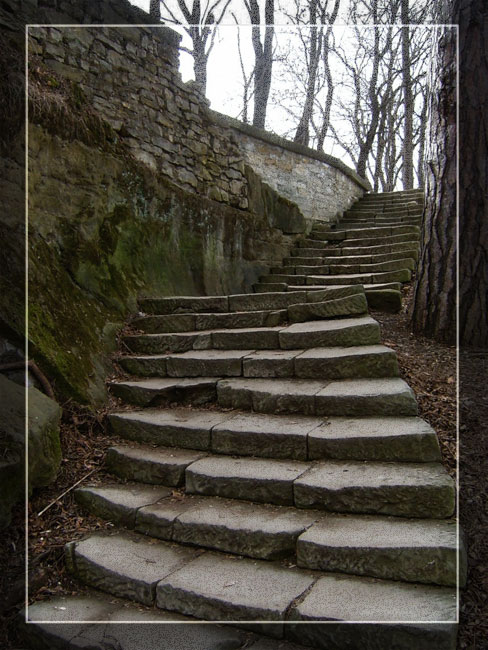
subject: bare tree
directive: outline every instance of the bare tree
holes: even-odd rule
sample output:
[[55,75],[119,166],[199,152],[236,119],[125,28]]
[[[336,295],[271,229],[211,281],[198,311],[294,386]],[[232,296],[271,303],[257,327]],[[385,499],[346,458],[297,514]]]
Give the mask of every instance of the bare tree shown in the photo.
[[[252,42],[255,56],[254,79],[254,100],[253,125],[259,128],[265,128],[267,105],[270,92],[273,59],[274,15],[274,0],[265,0],[264,25],[262,25],[259,4],[257,0],[244,0],[245,5],[249,15],[252,26]],[[264,30],[264,42],[261,41],[261,30],[262,26]]]
[[421,254],[415,287],[412,315],[413,330],[452,344],[456,343],[456,132],[456,56],[455,31],[451,28],[438,28],[435,43],[435,54],[431,77],[430,111],[427,161],[426,206],[422,231]]
[[206,91],[208,59],[213,47],[216,33],[216,27],[222,22],[231,0],[207,0],[202,8],[201,0],[193,0],[192,4],[184,0],[177,0],[178,9],[167,0],[160,0],[165,13],[163,21],[178,25],[182,25],[192,41],[192,49],[181,47],[182,50],[192,55],[194,62],[194,68],[195,80],[201,92],[205,95]]

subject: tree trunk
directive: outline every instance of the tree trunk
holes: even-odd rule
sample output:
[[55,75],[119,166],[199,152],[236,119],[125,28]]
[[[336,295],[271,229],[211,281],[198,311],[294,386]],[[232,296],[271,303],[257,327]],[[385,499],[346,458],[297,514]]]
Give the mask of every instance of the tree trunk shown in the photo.
[[410,34],[408,25],[410,21],[409,12],[409,0],[401,0],[401,17],[403,26],[402,31],[402,68],[404,99],[404,128],[403,151],[403,185],[404,189],[413,189],[413,121],[414,103],[412,89],[410,48]]
[[431,95],[429,111],[429,128],[426,177],[426,203],[422,233],[421,254],[415,287],[412,314],[412,326],[415,331],[451,344],[456,343],[456,57],[456,41],[454,29],[438,27],[431,76]]
[[488,193],[488,176],[486,156],[488,149],[488,131],[486,107],[488,103],[488,6],[485,0],[455,0],[454,21],[459,24],[460,69],[459,73],[460,85],[459,137],[460,149],[459,190],[459,214],[460,222],[459,245],[459,312],[460,344],[488,348],[488,310],[487,306],[488,288]]
[[155,23],[157,23],[161,22],[161,11],[160,0],[150,0],[150,7],[149,12],[150,16]]
[[259,6],[257,0],[250,0],[248,9],[252,25],[256,25],[252,27],[252,40],[255,56],[254,91],[254,100],[253,125],[259,128],[265,128],[267,106],[271,84],[271,77],[273,57],[272,46],[274,31],[273,25],[274,17],[274,0],[266,0],[265,9],[265,21],[266,25],[265,30],[264,45],[261,43]]

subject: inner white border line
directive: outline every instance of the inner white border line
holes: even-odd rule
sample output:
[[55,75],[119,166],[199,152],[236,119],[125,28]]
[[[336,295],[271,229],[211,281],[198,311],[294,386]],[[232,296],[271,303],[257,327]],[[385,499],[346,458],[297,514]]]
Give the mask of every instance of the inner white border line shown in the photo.
[[[128,621],[98,620],[92,621],[40,620],[32,621],[28,620],[29,598],[28,572],[29,566],[29,544],[28,449],[28,412],[27,365],[25,370],[26,378],[25,405],[26,410],[25,423],[25,602],[25,624],[45,624],[62,625],[71,624],[163,624],[177,625],[214,624],[246,624],[253,623],[283,625],[291,624],[378,625],[382,624],[397,625],[450,625],[459,624],[460,602],[459,571],[460,567],[459,480],[459,98],[459,24],[428,24],[408,25],[394,24],[390,25],[400,27],[404,26],[411,27],[429,26],[438,30],[442,28],[454,28],[456,41],[456,331],[456,378],[457,382],[456,393],[457,410],[456,417],[456,476],[457,558],[456,611],[456,620],[449,621],[301,621],[239,620],[235,621],[209,620],[183,621]],[[28,212],[29,181],[28,166],[28,153],[29,147],[28,132],[28,98],[29,94],[28,61],[29,28],[167,28],[175,30],[172,25],[158,24],[44,24],[26,24],[25,29],[25,241],[25,356],[28,360],[28,227],[29,223]],[[384,28],[391,26],[386,24],[334,24],[339,27]],[[288,25],[274,24],[275,27],[295,27]],[[236,27],[230,23],[219,27]],[[246,27],[251,25],[238,25]]]

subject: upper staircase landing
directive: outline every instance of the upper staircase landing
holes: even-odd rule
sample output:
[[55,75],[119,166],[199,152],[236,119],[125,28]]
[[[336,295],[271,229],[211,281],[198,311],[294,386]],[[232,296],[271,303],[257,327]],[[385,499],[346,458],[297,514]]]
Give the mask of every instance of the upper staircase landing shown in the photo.
[[356,284],[364,285],[369,306],[376,309],[393,312],[401,310],[401,285],[411,280],[419,256],[420,228],[423,211],[424,197],[422,190],[407,191],[366,195],[347,210],[337,223],[314,222],[310,233],[297,244],[280,266],[272,267],[267,275],[263,275],[254,287],[255,292],[278,291],[292,291],[304,286],[310,289],[319,289],[323,286],[346,286]]

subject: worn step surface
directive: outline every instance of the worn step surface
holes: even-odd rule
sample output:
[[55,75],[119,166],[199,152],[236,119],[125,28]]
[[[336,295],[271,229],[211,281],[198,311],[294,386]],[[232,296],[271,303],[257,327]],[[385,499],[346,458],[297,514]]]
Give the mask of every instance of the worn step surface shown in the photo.
[[120,437],[139,442],[162,446],[178,447],[229,455],[247,455],[274,458],[288,458],[300,460],[329,458],[367,460],[391,460],[425,462],[440,460],[440,452],[436,434],[427,422],[415,417],[365,417],[357,418],[335,417],[325,418],[296,415],[291,416],[241,412],[219,412],[194,409],[184,409],[131,411],[111,414],[109,418],[114,433]]
[[[84,540],[69,544],[67,548],[68,564],[74,575],[86,583],[118,596],[129,594],[144,605],[156,603],[157,607],[202,620],[225,621],[273,621],[281,624],[266,629],[268,634],[278,637],[293,635],[293,627],[282,624],[288,620],[385,621],[391,622],[411,621],[422,622],[435,621],[454,622],[456,611],[456,591],[445,587],[403,583],[352,576],[325,574],[283,566],[273,562],[226,556],[216,552],[201,552],[165,542],[154,544],[153,540],[127,534],[108,535],[93,535]],[[257,630],[266,628],[256,623]]]
[[394,377],[377,379],[350,379],[329,381],[308,379],[259,379],[243,378],[223,379],[217,383],[217,401],[224,408],[236,408],[267,413],[300,413],[306,415],[344,415],[348,416],[365,415],[417,415],[418,407],[413,392],[403,380]]
[[[119,359],[120,365],[133,374],[141,376],[176,377],[241,377],[289,377],[334,379],[360,377],[386,377],[398,375],[398,366],[395,353],[390,349],[382,345],[370,346],[315,348],[308,350],[217,350],[191,351],[175,355],[163,355],[123,357]],[[302,310],[297,310],[296,320],[306,320]]]
[[[405,519],[398,517],[384,517],[325,514],[318,510],[301,510],[290,507],[269,505],[216,497],[195,496],[175,497],[146,490],[145,498],[141,491],[135,501],[132,486],[121,484],[112,486],[78,488],[76,498],[90,512],[114,522],[120,522],[138,532],[161,539],[261,559],[276,559],[286,555],[297,556],[297,565],[303,568],[370,576],[380,578],[456,586],[457,570],[457,527],[454,521]],[[466,556],[463,548],[461,554],[460,578],[464,585],[466,571]],[[120,518],[121,503],[127,507],[124,519]]]
[[[299,536],[297,544],[298,567],[339,572],[389,579],[436,584],[455,587],[457,582],[457,527],[454,521],[445,520],[405,519],[397,517],[358,516],[329,514],[323,519],[316,522]],[[460,554],[461,565],[460,570],[461,587],[466,577],[466,556],[463,548]]]
[[[229,350],[282,349],[324,346],[345,346],[363,344],[375,344],[380,342],[379,324],[369,316],[360,316],[355,318],[342,318],[338,320],[310,321],[306,323],[266,328],[225,329],[204,332],[149,334],[133,335],[124,337],[124,343],[134,352],[149,355],[174,352],[185,352],[189,350],[205,350],[212,349]],[[321,295],[315,288],[306,292],[311,296],[315,293],[319,299]],[[301,338],[295,334],[301,331],[305,334]],[[296,342],[292,345],[288,345],[291,338]],[[351,286],[344,289],[356,289]]]
[[209,457],[195,462],[186,470],[186,490],[191,493],[262,502],[347,513],[381,514],[410,517],[443,518],[453,515],[455,500],[455,488],[452,480],[442,466],[436,463],[393,463],[346,461],[322,461],[311,464],[307,462],[246,458]]
[[203,623],[177,613],[133,603],[113,597],[108,598],[93,589],[81,596],[63,596],[37,602],[30,605],[27,612],[29,623],[20,625],[21,636],[32,650],[78,650],[82,648],[92,650],[295,650],[307,650],[303,646],[280,639],[268,638],[233,626]]

